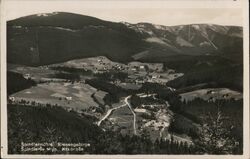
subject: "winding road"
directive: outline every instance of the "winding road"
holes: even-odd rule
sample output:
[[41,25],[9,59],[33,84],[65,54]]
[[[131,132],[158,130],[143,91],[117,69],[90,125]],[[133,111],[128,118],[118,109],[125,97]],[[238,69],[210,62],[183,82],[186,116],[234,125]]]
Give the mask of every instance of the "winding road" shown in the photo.
[[[97,125],[100,126],[104,120],[108,118],[114,110],[119,109],[123,107],[128,106],[128,107],[133,115],[133,123],[134,135],[137,135],[136,120],[136,113],[135,113],[129,100],[131,97],[131,95],[128,96],[124,98],[124,102],[125,104],[119,106],[114,108],[109,109],[105,115],[97,122]],[[188,143],[188,144],[192,144],[192,141],[183,137],[175,135],[176,134],[172,134],[172,136],[173,136],[175,140],[180,141],[184,141]],[[161,139],[163,136],[163,132],[169,127],[162,127],[164,128],[160,129],[159,135]],[[139,97],[143,98],[151,96],[155,97],[155,94],[146,95],[144,94],[137,94]],[[170,134],[167,135],[170,137]],[[169,105],[168,103],[165,104]],[[154,106],[156,106],[155,104]],[[165,138],[166,140],[166,137]]]
[[108,110],[105,116],[99,121],[98,121],[97,125],[100,126],[103,121],[108,117],[109,117],[112,112],[113,111],[117,109],[121,108],[127,105],[128,104],[124,104],[122,105]]

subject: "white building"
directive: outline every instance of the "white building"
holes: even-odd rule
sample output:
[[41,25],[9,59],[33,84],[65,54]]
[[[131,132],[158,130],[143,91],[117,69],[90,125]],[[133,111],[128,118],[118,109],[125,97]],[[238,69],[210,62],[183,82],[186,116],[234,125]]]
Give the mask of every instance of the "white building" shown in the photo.
[[145,66],[141,65],[143,66],[138,67],[141,69],[145,69]]
[[15,97],[9,97],[9,100],[13,102],[15,101]]
[[32,78],[31,77],[31,75],[30,74],[26,74],[22,76],[26,79]]
[[72,100],[72,97],[67,97],[64,99],[68,100]]
[[148,111],[145,109],[135,108],[137,109],[134,109],[135,112],[140,113],[146,113]]

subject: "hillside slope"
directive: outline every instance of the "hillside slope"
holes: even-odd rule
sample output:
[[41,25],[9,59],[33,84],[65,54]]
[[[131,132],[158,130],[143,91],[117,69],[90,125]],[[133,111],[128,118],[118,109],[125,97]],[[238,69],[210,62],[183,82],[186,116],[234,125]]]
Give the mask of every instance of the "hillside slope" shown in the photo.
[[76,58],[93,56],[104,55],[118,61],[126,61],[130,60],[130,55],[145,49],[146,45],[139,34],[122,24],[103,21],[95,18],[69,13],[58,13],[56,14],[50,14],[45,16],[33,15],[21,18],[8,22],[7,40],[8,58],[8,62],[13,63],[29,65],[41,65],[54,63]]

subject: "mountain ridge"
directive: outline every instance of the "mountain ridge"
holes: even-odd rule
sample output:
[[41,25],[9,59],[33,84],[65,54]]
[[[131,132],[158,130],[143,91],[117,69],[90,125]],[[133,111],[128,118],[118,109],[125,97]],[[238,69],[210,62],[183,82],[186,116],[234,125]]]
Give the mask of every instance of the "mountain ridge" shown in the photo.
[[[101,55],[106,56],[112,60],[122,62],[126,62],[134,60],[138,60],[142,61],[153,57],[155,62],[158,59],[170,57],[177,55],[189,56],[212,55],[227,56],[234,57],[242,52],[242,27],[232,26],[225,26],[210,24],[192,24],[172,26],[157,25],[149,23],[141,23],[133,24],[125,22],[111,22],[99,19],[94,17],[71,13],[63,12],[55,12],[51,13],[44,13],[31,15],[12,20],[7,22],[7,38],[8,62],[12,63],[28,65],[41,65],[54,63],[74,59]],[[138,54],[141,54],[135,59],[132,57]],[[148,52],[144,54],[140,53]]]

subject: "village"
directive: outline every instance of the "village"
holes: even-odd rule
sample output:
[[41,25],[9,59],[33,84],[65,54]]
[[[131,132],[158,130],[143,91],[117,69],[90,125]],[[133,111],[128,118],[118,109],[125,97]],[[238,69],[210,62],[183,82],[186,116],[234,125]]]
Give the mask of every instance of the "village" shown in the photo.
[[[128,107],[128,103],[130,102],[130,98],[128,99],[127,104],[121,98],[120,102],[109,105],[105,104],[105,98],[109,93],[86,83],[86,80],[96,78],[100,78],[100,75],[107,74],[111,77],[105,80],[112,85],[125,90],[138,90],[146,83],[157,83],[161,85],[165,85],[169,81],[184,75],[181,73],[177,73],[171,69],[165,69],[162,63],[150,63],[132,62],[125,64],[112,61],[105,57],[101,56],[99,57],[95,57],[73,60],[62,63],[55,64],[36,67],[31,67],[11,65],[9,70],[23,75],[23,79],[36,81],[37,85],[13,94],[9,98],[8,102],[14,103],[44,106],[48,105],[55,106],[61,106],[68,110],[72,110],[89,115],[96,119],[100,126],[105,126],[106,121],[113,123],[112,126],[117,126],[124,129],[124,123],[127,130],[133,128],[132,132],[137,131],[138,134],[144,130],[142,129],[151,129],[152,138],[156,138],[163,135],[164,130],[168,127],[171,119],[165,109],[166,109],[167,103],[157,103],[156,94],[148,94],[142,93],[136,95],[141,99],[151,98],[156,103],[148,104],[145,102],[135,107]],[[56,76],[54,75],[59,74],[76,75],[80,77],[77,79],[69,79]],[[120,110],[131,113],[124,116]],[[115,75],[116,73],[126,75],[121,77]],[[127,124],[134,120],[134,126]],[[117,118],[123,119],[126,121],[120,122]],[[116,113],[119,117],[118,118],[114,116]],[[127,119],[131,117],[132,121]]]

